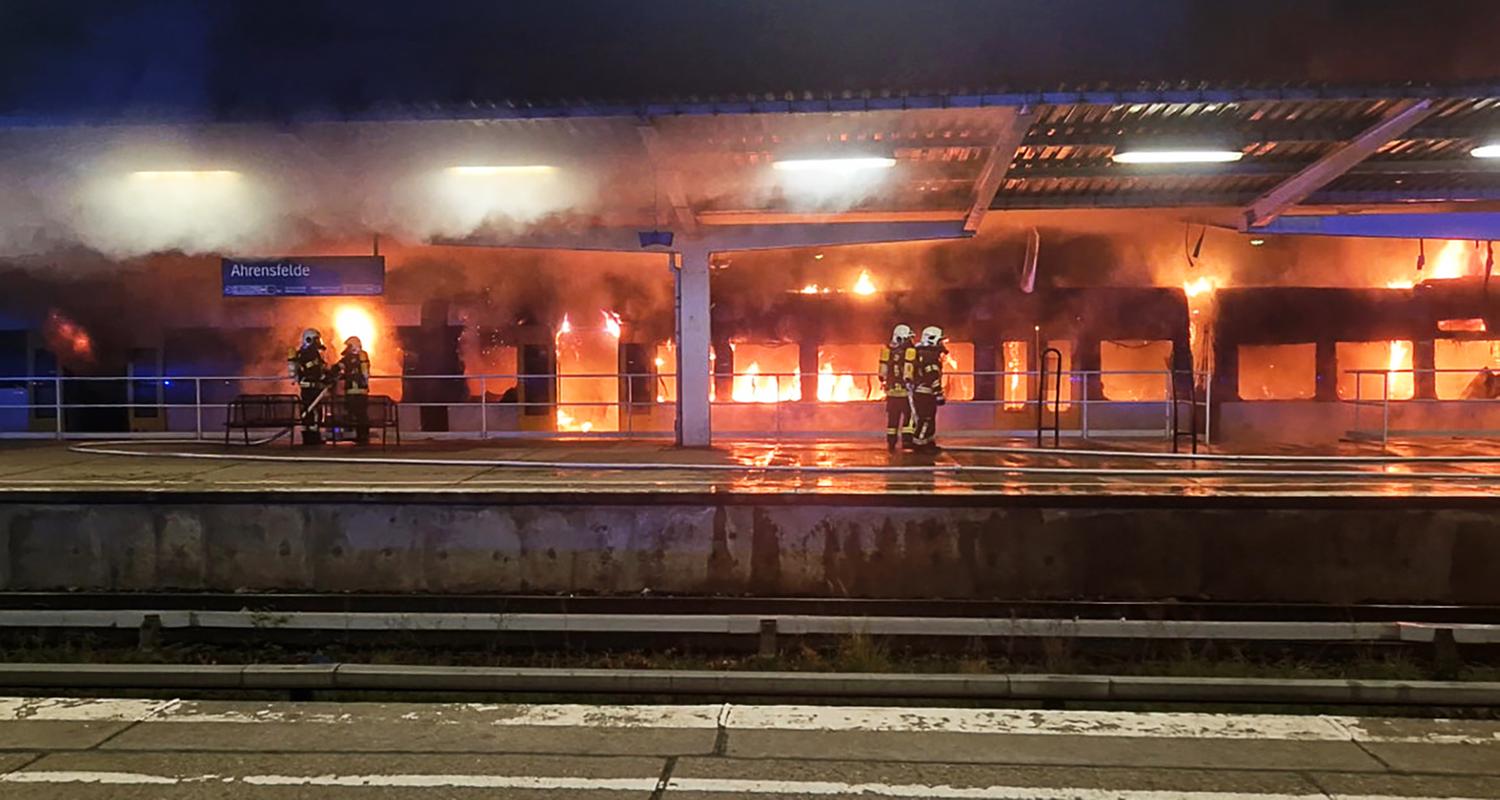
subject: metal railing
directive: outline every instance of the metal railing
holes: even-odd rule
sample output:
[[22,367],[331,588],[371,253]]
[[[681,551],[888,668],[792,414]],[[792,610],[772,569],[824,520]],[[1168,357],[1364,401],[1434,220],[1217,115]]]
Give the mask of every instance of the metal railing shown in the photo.
[[[671,437],[675,418],[676,377],[668,373],[610,373],[579,374],[513,373],[371,376],[371,393],[389,395],[400,402],[403,430],[438,437],[482,438],[554,436],[633,437]],[[94,438],[173,437],[200,439],[221,436],[231,401],[240,394],[286,393],[295,389],[286,376],[208,375],[180,376],[45,376],[0,377],[0,438]],[[950,371],[945,376],[950,392],[942,429],[944,436],[1028,435],[1027,413],[1052,403],[1059,437],[1113,436],[1170,437],[1173,430],[1173,373],[1165,371],[1052,370],[1045,375],[1056,383],[1047,398],[1039,388],[1006,398],[1004,387],[1014,379],[1020,386],[1041,387],[1039,371]],[[712,403],[716,435],[756,437],[883,434],[883,394],[875,372],[837,373],[835,381],[855,381],[857,399],[818,401],[818,375],[743,372],[710,375],[711,385],[730,389],[728,398],[716,391]],[[1162,399],[1124,400],[1089,397],[1106,376],[1161,376],[1163,383]],[[797,381],[801,398],[762,402],[735,399],[734,384],[770,380],[774,397],[783,398],[783,381]],[[593,382],[595,392],[605,380],[619,386],[602,391],[610,400],[558,400]],[[972,399],[982,379],[994,386],[994,399]],[[424,419],[424,409],[444,409],[445,420]],[[869,408],[868,417],[827,411]],[[1149,424],[1152,406],[1162,409],[1161,424]],[[559,411],[575,420],[571,426],[559,426]]]
[[[1478,377],[1483,371],[1471,368],[1380,369],[1363,368],[1342,370],[1346,374],[1354,376],[1354,399],[1340,399],[1354,408],[1350,433],[1351,438],[1375,439],[1374,431],[1366,432],[1362,427],[1362,408],[1379,407],[1381,411],[1379,439],[1383,445],[1387,445],[1393,433],[1404,436],[1500,436],[1500,416],[1493,427],[1480,426],[1461,428],[1446,427],[1439,421],[1450,418],[1444,415],[1432,420],[1433,425],[1392,429],[1392,414],[1395,409],[1400,416],[1400,409],[1430,407],[1437,405],[1450,406],[1456,404],[1473,408],[1500,408],[1500,397],[1469,397],[1447,398],[1417,396],[1417,375],[1432,375],[1455,374]],[[1391,398],[1391,387],[1395,376],[1412,375],[1412,396],[1408,398]],[[1380,397],[1365,397],[1363,391],[1366,377],[1378,376],[1380,387]],[[1496,372],[1496,388],[1500,390],[1500,372]]]

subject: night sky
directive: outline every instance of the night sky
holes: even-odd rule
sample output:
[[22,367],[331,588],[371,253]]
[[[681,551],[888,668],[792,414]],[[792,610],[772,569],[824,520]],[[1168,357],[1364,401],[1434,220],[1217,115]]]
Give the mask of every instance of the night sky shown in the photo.
[[291,120],[303,116],[360,115],[391,107],[495,101],[635,100],[797,92],[1047,89],[1079,84],[1129,86],[1145,81],[1372,84],[1500,81],[1500,2],[1485,0],[1262,0],[1250,4],[1210,0],[768,0],[737,2],[722,0],[429,0],[422,2],[335,0],[0,0],[0,115],[30,121],[137,118]]

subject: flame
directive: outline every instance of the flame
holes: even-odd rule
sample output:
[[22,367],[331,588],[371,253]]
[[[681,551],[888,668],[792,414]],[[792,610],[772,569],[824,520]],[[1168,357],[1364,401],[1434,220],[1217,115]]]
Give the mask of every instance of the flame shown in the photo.
[[558,329],[557,334],[559,336],[569,334],[571,333],[573,329],[569,316],[565,313],[564,317]]
[[1432,279],[1451,279],[1463,277],[1469,274],[1468,263],[1469,259],[1466,252],[1465,242],[1451,240],[1444,243],[1435,260],[1432,272]]
[[1020,341],[1008,341],[1003,343],[1003,350],[1005,361],[1006,383],[1003,395],[1004,402],[1003,406],[1004,410],[1019,410],[1024,409],[1026,405],[1021,383],[1022,377],[1021,373],[1025,370],[1025,343]]
[[1387,282],[1386,287],[1387,289],[1401,290],[1414,288],[1416,282],[1409,280],[1394,280]]
[[868,393],[863,393],[859,391],[852,374],[844,373],[835,373],[831,362],[826,362],[820,365],[817,387],[817,399],[821,402],[846,402],[868,399]]
[[1449,319],[1439,320],[1437,324],[1438,330],[1446,332],[1487,332],[1486,321],[1482,318],[1466,318],[1464,319]]
[[53,308],[48,314],[45,324],[45,337],[50,348],[60,357],[89,361],[93,360],[93,345],[91,337],[83,327]]
[[587,433],[592,431],[593,427],[593,423],[587,421],[580,424],[569,414],[561,408],[558,408],[556,412],[556,427],[558,431],[575,432],[580,432]]
[[622,332],[622,322],[619,314],[611,311],[603,310],[601,312],[604,322],[605,329],[607,333],[617,339],[621,338]]
[[344,304],[335,309],[333,323],[335,334],[334,348],[340,347],[350,336],[359,338],[363,349],[372,354],[378,351],[378,328],[374,317],[369,310],[359,304]]
[[851,290],[855,294],[864,296],[873,295],[878,291],[867,270],[862,270],[856,282]]
[[795,400],[800,394],[800,370],[793,373],[792,377],[779,379],[773,375],[762,376],[758,362],[751,362],[741,374],[737,374],[733,379],[732,398],[735,402],[748,403],[775,403],[786,400]]
[[1216,282],[1208,276],[1199,276],[1198,278],[1184,282],[1183,287],[1186,296],[1191,299],[1216,290]]
[[1414,373],[1408,372],[1398,372],[1398,370],[1409,370],[1412,357],[1412,342],[1392,339],[1389,343],[1389,354],[1386,392],[1390,398],[1405,398],[1411,396],[1413,392]]
[[821,287],[817,284],[809,284],[800,289],[798,293],[805,294],[826,294],[830,292],[830,289]]

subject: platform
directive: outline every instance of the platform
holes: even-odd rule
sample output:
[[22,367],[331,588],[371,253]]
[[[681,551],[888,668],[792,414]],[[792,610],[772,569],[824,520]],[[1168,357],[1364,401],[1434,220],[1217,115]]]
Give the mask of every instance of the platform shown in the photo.
[[[935,457],[888,454],[877,443],[738,443],[698,452],[637,443],[592,441],[539,444],[433,443],[388,449],[262,447],[252,449],[193,444],[13,445],[0,452],[0,590],[519,593],[729,595],[1111,601],[1183,599],[1290,603],[1500,603],[1500,461],[1484,446],[1409,445],[1404,454],[1441,460],[1411,462],[1217,461],[950,450]],[[1341,455],[1369,458],[1380,451],[1347,445]]]
[[[969,448],[1026,448],[1030,441],[962,439],[940,455],[890,454],[873,440],[728,442],[707,450],[682,450],[662,443],[600,440],[500,441],[429,441],[392,448],[231,446],[185,441],[180,443],[0,442],[0,492],[130,490],[161,492],[340,492],[589,494],[606,493],[682,494],[709,493],[856,495],[1004,495],[1142,497],[1385,497],[1411,495],[1475,498],[1500,496],[1500,443],[1415,440],[1383,450],[1368,443],[1304,449],[1277,447],[1270,454],[1292,458],[1286,462],[1226,463],[1167,456],[1164,443],[1065,444],[1064,448],[1097,447],[1121,451],[1118,457],[978,452]],[[1312,456],[1491,457],[1492,462],[1437,461],[1418,463],[1306,463],[1296,460]],[[1205,456],[1246,453],[1204,449]],[[69,448],[130,454],[108,455]],[[1417,477],[1411,473],[1436,473],[1438,477]]]
[[1500,722],[1475,721],[1133,712],[720,705],[644,706],[243,702],[0,698],[0,793],[10,800],[244,797],[532,797],[745,798],[874,796],[908,798],[1143,800],[1316,800],[1322,798],[1500,798]]

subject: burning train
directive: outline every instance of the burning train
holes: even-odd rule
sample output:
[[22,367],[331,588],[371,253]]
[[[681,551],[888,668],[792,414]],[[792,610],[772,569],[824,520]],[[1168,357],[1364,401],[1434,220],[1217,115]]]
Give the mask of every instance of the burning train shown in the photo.
[[[878,249],[854,253],[813,282],[790,272],[768,280],[750,258],[721,264],[714,291],[711,389],[715,432],[724,436],[874,433],[881,429],[883,393],[874,372],[879,348],[896,321],[943,324],[950,338],[945,429],[955,435],[1025,431],[1035,426],[1038,389],[1065,429],[1093,436],[1164,435],[1173,425],[1173,404],[1197,402],[1215,437],[1308,443],[1376,424],[1426,431],[1488,427],[1486,406],[1450,402],[1492,396],[1485,381],[1500,362],[1500,344],[1479,248],[1465,241],[1439,244],[1430,270],[1382,286],[1235,286],[1207,266],[1173,286],[1043,285],[1024,293],[1003,263],[936,286],[911,286],[910,268],[883,270]],[[374,392],[400,400],[406,431],[465,436],[564,434],[666,435],[672,431],[676,362],[667,274],[652,257],[529,293],[507,256],[423,245],[405,250],[386,298],[247,301],[218,297],[182,277],[202,271],[202,258],[147,259],[156,287],[119,305],[120,274],[87,273],[77,281],[11,276],[10,285],[33,300],[29,318],[10,309],[0,328],[0,429],[10,435],[220,430],[224,403],[240,392],[285,392],[279,365],[291,336],[303,326],[321,327],[334,342],[357,334],[374,356]],[[506,263],[508,292],[478,285],[484,257]],[[1038,386],[1038,354],[1052,349],[1064,379]],[[581,261],[563,271],[586,273]]]

